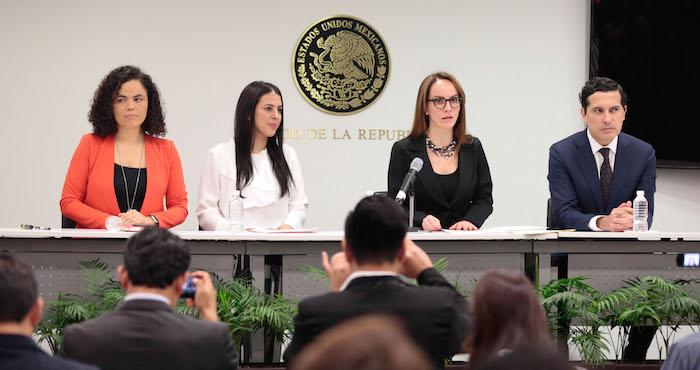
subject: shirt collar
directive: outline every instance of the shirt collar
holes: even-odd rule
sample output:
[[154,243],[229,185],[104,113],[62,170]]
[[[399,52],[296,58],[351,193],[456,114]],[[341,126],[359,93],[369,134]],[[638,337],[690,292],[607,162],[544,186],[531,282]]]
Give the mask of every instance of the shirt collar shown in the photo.
[[341,292],[345,290],[352,280],[359,278],[368,277],[376,277],[391,276],[396,277],[399,275],[395,272],[391,271],[355,271],[349,275],[341,286],[339,290]]
[[619,135],[614,138],[611,142],[611,143],[606,146],[603,146],[594,139],[590,133],[590,132],[587,128],[586,130],[587,138],[588,138],[590,145],[592,151],[594,155],[602,148],[604,147],[609,148],[615,155],[616,151],[618,142],[618,137]]
[[132,293],[125,296],[124,301],[139,300],[146,300],[159,301],[171,306],[171,303],[169,299],[162,295],[154,293],[140,292],[142,293]]

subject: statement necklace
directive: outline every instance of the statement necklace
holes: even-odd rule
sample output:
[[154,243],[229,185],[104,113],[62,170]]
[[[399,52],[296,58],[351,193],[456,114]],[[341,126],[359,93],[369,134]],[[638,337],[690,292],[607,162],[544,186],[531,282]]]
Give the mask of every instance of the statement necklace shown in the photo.
[[448,146],[438,146],[433,143],[430,138],[426,136],[426,145],[428,149],[429,149],[439,157],[449,158],[454,154],[454,150],[456,146],[456,142],[454,139]]
[[[129,200],[129,196],[128,185],[127,180],[125,175],[124,166],[120,165],[121,170],[123,177],[125,187],[127,206],[127,212],[132,210],[133,208],[140,178],[141,167],[145,145],[145,140],[144,140],[139,161],[138,171],[136,184],[134,190],[132,198],[130,203]],[[117,153],[117,160],[121,163],[118,145],[117,140],[115,140],[115,145]]]

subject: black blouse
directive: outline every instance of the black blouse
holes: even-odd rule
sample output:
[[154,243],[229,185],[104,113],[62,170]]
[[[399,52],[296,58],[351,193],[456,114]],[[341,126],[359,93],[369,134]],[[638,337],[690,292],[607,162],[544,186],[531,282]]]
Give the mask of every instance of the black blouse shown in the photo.
[[[137,178],[139,177],[139,169],[137,168],[123,167],[125,173],[122,173],[122,166],[115,163],[114,168],[114,185],[115,193],[120,210],[123,213],[128,210],[127,193],[124,182],[124,174],[126,177],[126,181],[128,185],[128,200],[130,203],[134,196],[134,190],[136,187]],[[142,168],[140,172],[140,176],[133,206],[134,209],[140,212],[144,201],[147,181],[147,172],[145,168]]]
[[439,185],[442,190],[444,195],[445,195],[448,202],[451,202],[457,189],[459,178],[459,168],[452,173],[446,175],[438,174],[438,181]]

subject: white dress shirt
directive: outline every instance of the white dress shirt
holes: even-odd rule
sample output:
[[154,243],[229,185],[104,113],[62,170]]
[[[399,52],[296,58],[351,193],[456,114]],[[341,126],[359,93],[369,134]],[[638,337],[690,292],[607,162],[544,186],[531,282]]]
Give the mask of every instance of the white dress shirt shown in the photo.
[[[296,229],[302,227],[306,218],[308,200],[304,191],[304,184],[297,155],[291,147],[283,144],[283,153],[290,169],[293,182],[287,195],[280,197],[280,187],[273,170],[270,158],[266,149],[256,154],[251,154],[253,173],[251,182],[241,190],[244,207],[244,228],[254,228],[259,229],[278,228],[286,223]],[[224,215],[228,214],[229,202],[236,188],[236,176],[235,146],[233,138],[228,141],[220,144],[209,150],[201,179],[196,212],[202,230],[228,231],[228,220]]]
[[391,276],[395,277],[399,275],[392,271],[355,271],[348,276],[341,286],[339,290],[341,292],[345,290],[352,280],[357,278],[370,277],[376,277]]
[[132,293],[125,296],[124,300],[125,302],[133,300],[146,300],[159,301],[164,303],[171,307],[171,303],[169,299],[162,295],[154,293],[140,292],[142,293]]
[[[600,171],[604,158],[600,150],[602,148],[609,148],[608,158],[610,163],[611,169],[614,173],[615,157],[616,151],[617,149],[618,139],[617,135],[606,147],[597,142],[591,135],[588,129],[586,131],[587,135],[590,145],[596,164],[598,173],[598,177],[600,178]],[[599,215],[592,217],[588,224],[589,228],[594,231],[605,231],[599,228],[598,228],[596,223],[598,219],[606,215]]]

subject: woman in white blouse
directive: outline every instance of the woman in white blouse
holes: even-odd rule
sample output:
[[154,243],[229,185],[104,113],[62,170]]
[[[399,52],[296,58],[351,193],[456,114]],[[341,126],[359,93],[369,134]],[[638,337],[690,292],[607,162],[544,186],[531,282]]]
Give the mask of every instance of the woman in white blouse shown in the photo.
[[209,150],[201,179],[198,203],[196,211],[201,228],[205,230],[228,230],[228,219],[223,215],[228,214],[228,204],[235,190],[240,190],[244,205],[244,227],[260,229],[288,229],[301,228],[305,220],[308,201],[304,191],[304,185],[297,155],[291,147],[283,144],[283,110],[280,90],[271,83],[257,81],[251,83],[242,91],[236,109],[234,123],[234,138],[220,144]]

